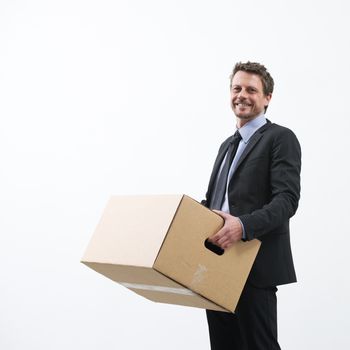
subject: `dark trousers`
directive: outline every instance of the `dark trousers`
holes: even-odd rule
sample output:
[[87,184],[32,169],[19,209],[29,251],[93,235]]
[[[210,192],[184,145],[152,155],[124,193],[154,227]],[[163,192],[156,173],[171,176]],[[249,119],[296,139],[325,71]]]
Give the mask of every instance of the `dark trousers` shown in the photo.
[[265,288],[256,288],[247,283],[242,292],[235,314],[223,312],[207,310],[207,317],[209,328],[210,341],[212,350],[281,350],[277,338],[277,304],[276,295],[277,287]]

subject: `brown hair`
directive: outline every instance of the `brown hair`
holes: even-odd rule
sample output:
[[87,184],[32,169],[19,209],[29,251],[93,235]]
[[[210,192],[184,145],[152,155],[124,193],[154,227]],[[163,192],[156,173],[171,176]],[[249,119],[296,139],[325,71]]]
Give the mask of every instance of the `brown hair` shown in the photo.
[[261,64],[256,62],[251,62],[249,61],[245,63],[240,62],[236,63],[230,76],[230,87],[232,87],[232,80],[234,76],[238,71],[242,71],[255,74],[260,76],[263,86],[263,92],[265,96],[272,94],[274,87],[274,81],[270,74],[267,70],[265,66]]

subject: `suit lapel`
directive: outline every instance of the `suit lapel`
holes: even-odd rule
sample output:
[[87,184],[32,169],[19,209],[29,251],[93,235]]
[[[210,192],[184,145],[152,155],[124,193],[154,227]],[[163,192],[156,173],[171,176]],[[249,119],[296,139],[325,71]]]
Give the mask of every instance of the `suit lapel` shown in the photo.
[[[213,193],[215,181],[219,170],[225,155],[229,146],[229,144],[233,137],[233,134],[229,139],[228,138],[219,153],[215,161],[212,173],[210,179],[208,187],[208,192],[210,195]],[[250,152],[255,146],[263,135],[263,133],[266,129],[272,125],[268,119],[266,124],[265,124],[259,129],[254,133],[245,149],[240,158],[237,165],[235,172],[240,165]],[[234,176],[234,173],[233,175],[230,182]],[[208,200],[212,200],[209,197]]]
[[266,124],[265,124],[255,132],[249,141],[249,142],[243,152],[236,166],[236,171],[241,164],[251,151],[256,145],[263,135],[263,132],[272,125],[270,121],[268,119]]

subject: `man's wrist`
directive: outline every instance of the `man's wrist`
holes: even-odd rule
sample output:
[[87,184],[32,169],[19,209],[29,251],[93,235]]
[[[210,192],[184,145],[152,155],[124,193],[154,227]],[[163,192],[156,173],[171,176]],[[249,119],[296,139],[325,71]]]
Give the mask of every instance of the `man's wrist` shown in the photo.
[[237,218],[241,225],[242,229],[242,240],[245,241],[246,239],[246,235],[244,226],[242,222],[238,216]]

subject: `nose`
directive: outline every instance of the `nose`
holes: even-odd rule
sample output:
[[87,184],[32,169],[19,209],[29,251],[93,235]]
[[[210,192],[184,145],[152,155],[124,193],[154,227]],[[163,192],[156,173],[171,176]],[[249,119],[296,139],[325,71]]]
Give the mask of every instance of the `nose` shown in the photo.
[[238,97],[241,98],[246,98],[247,97],[247,93],[245,89],[241,89],[239,92]]

